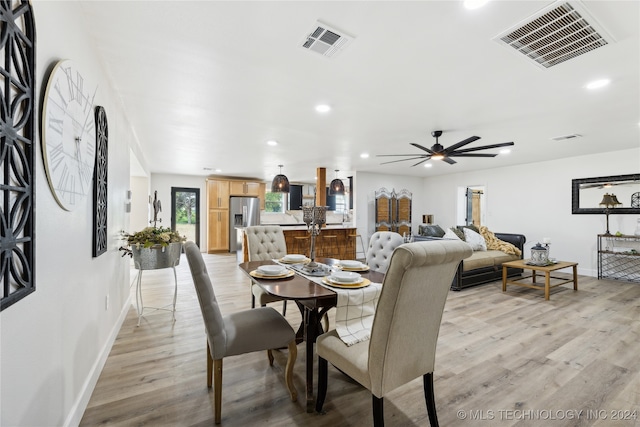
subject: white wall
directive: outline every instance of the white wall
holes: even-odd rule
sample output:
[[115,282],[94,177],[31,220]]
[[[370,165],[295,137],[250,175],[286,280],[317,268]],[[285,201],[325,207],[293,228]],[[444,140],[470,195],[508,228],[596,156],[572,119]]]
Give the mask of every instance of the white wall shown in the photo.
[[[99,85],[95,104],[105,107],[109,128],[108,163],[108,251],[97,258],[92,258],[92,198],[72,212],[64,211],[54,200],[46,179],[40,147],[40,132],[38,126],[35,171],[36,204],[35,230],[35,292],[0,313],[0,426],[46,426],[77,425],[126,311],[129,307],[129,263],[118,254],[120,230],[128,229],[128,217],[125,212],[126,193],[129,188],[129,145],[135,145],[130,127],[117,99],[110,92],[108,79],[101,68],[88,39],[78,35],[77,27],[83,21],[76,2],[32,1],[36,21],[36,98],[40,100],[52,65],[59,59],[70,59]],[[37,116],[41,110],[39,101],[36,110]],[[109,295],[109,309],[104,305]]]
[[149,226],[150,214],[149,196],[150,192],[150,181],[148,177],[138,176],[130,176],[130,189],[132,194],[131,203],[131,211],[129,217],[129,229],[125,230],[130,233],[139,231]]
[[[484,185],[486,193],[486,226],[492,231],[524,234],[527,239],[524,257],[530,257],[530,247],[545,237],[552,238],[551,256],[561,260],[579,262],[578,274],[597,276],[596,235],[606,232],[605,215],[573,215],[571,207],[571,179],[640,173],[640,149],[634,149],[523,165],[511,167],[425,178],[424,195],[429,212],[435,215],[435,222],[444,228],[456,225],[457,190],[459,186]],[[612,215],[610,217],[610,231],[634,234],[638,215]]]
[[206,203],[207,197],[206,177],[200,176],[195,176],[168,174],[152,174],[150,182],[151,194],[153,195],[154,191],[158,191],[158,199],[160,199],[163,207],[163,212],[158,216],[163,219],[161,225],[165,227],[170,227],[171,223],[171,187],[177,187],[196,188],[200,189],[200,209],[198,213],[200,220],[200,247],[202,251],[206,251],[207,245],[207,207]]

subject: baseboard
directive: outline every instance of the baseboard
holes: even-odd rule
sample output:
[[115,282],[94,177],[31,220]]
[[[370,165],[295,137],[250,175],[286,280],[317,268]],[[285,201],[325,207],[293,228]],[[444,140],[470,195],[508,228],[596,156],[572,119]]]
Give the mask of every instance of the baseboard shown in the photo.
[[102,370],[105,364],[111,349],[117,337],[128,312],[131,306],[131,294],[123,304],[121,312],[108,338],[83,385],[82,389],[72,407],[63,425],[66,427],[78,426],[82,418]]

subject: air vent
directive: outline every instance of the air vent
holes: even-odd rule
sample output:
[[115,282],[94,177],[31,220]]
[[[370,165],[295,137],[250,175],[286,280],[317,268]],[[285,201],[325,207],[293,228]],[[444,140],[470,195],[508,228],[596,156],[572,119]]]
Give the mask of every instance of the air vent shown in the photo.
[[570,139],[579,138],[582,136],[578,134],[570,134],[568,135],[559,136],[555,137],[552,137],[551,140],[558,141],[566,140]]
[[333,57],[343,49],[354,38],[319,21],[318,20],[312,30],[302,43],[301,46],[306,49],[320,54],[327,57]]
[[560,1],[554,3],[526,20],[498,35],[493,40],[530,59],[538,66],[544,68],[549,68],[615,41],[597,22],[584,7],[581,3]]

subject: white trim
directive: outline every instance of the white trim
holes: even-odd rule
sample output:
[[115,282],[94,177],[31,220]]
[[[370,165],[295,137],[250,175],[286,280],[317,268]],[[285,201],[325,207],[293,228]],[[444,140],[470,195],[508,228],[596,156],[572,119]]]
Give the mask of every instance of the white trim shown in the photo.
[[117,337],[128,312],[131,306],[131,295],[129,295],[123,306],[120,314],[108,338],[84,383],[77,399],[72,406],[66,419],[63,425],[64,427],[77,426],[79,425],[97,383],[99,377],[110,353],[112,347]]

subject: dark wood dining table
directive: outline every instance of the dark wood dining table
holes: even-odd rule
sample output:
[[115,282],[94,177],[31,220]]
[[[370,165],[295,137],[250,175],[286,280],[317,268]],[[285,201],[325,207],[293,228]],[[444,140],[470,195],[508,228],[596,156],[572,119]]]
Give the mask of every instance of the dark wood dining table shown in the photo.
[[[318,335],[323,332],[320,321],[326,312],[337,304],[337,294],[332,290],[315,282],[296,272],[293,276],[281,279],[263,279],[251,276],[250,272],[255,270],[262,265],[274,264],[274,261],[258,261],[244,262],[239,264],[240,269],[255,283],[262,287],[269,294],[285,300],[294,300],[301,311],[302,321],[297,333],[297,339],[306,343],[306,412],[313,412],[315,405],[313,391],[314,344]],[[359,274],[373,282],[382,283],[385,274],[369,270]],[[316,262],[332,266],[338,264],[340,260],[329,258],[317,258]]]

